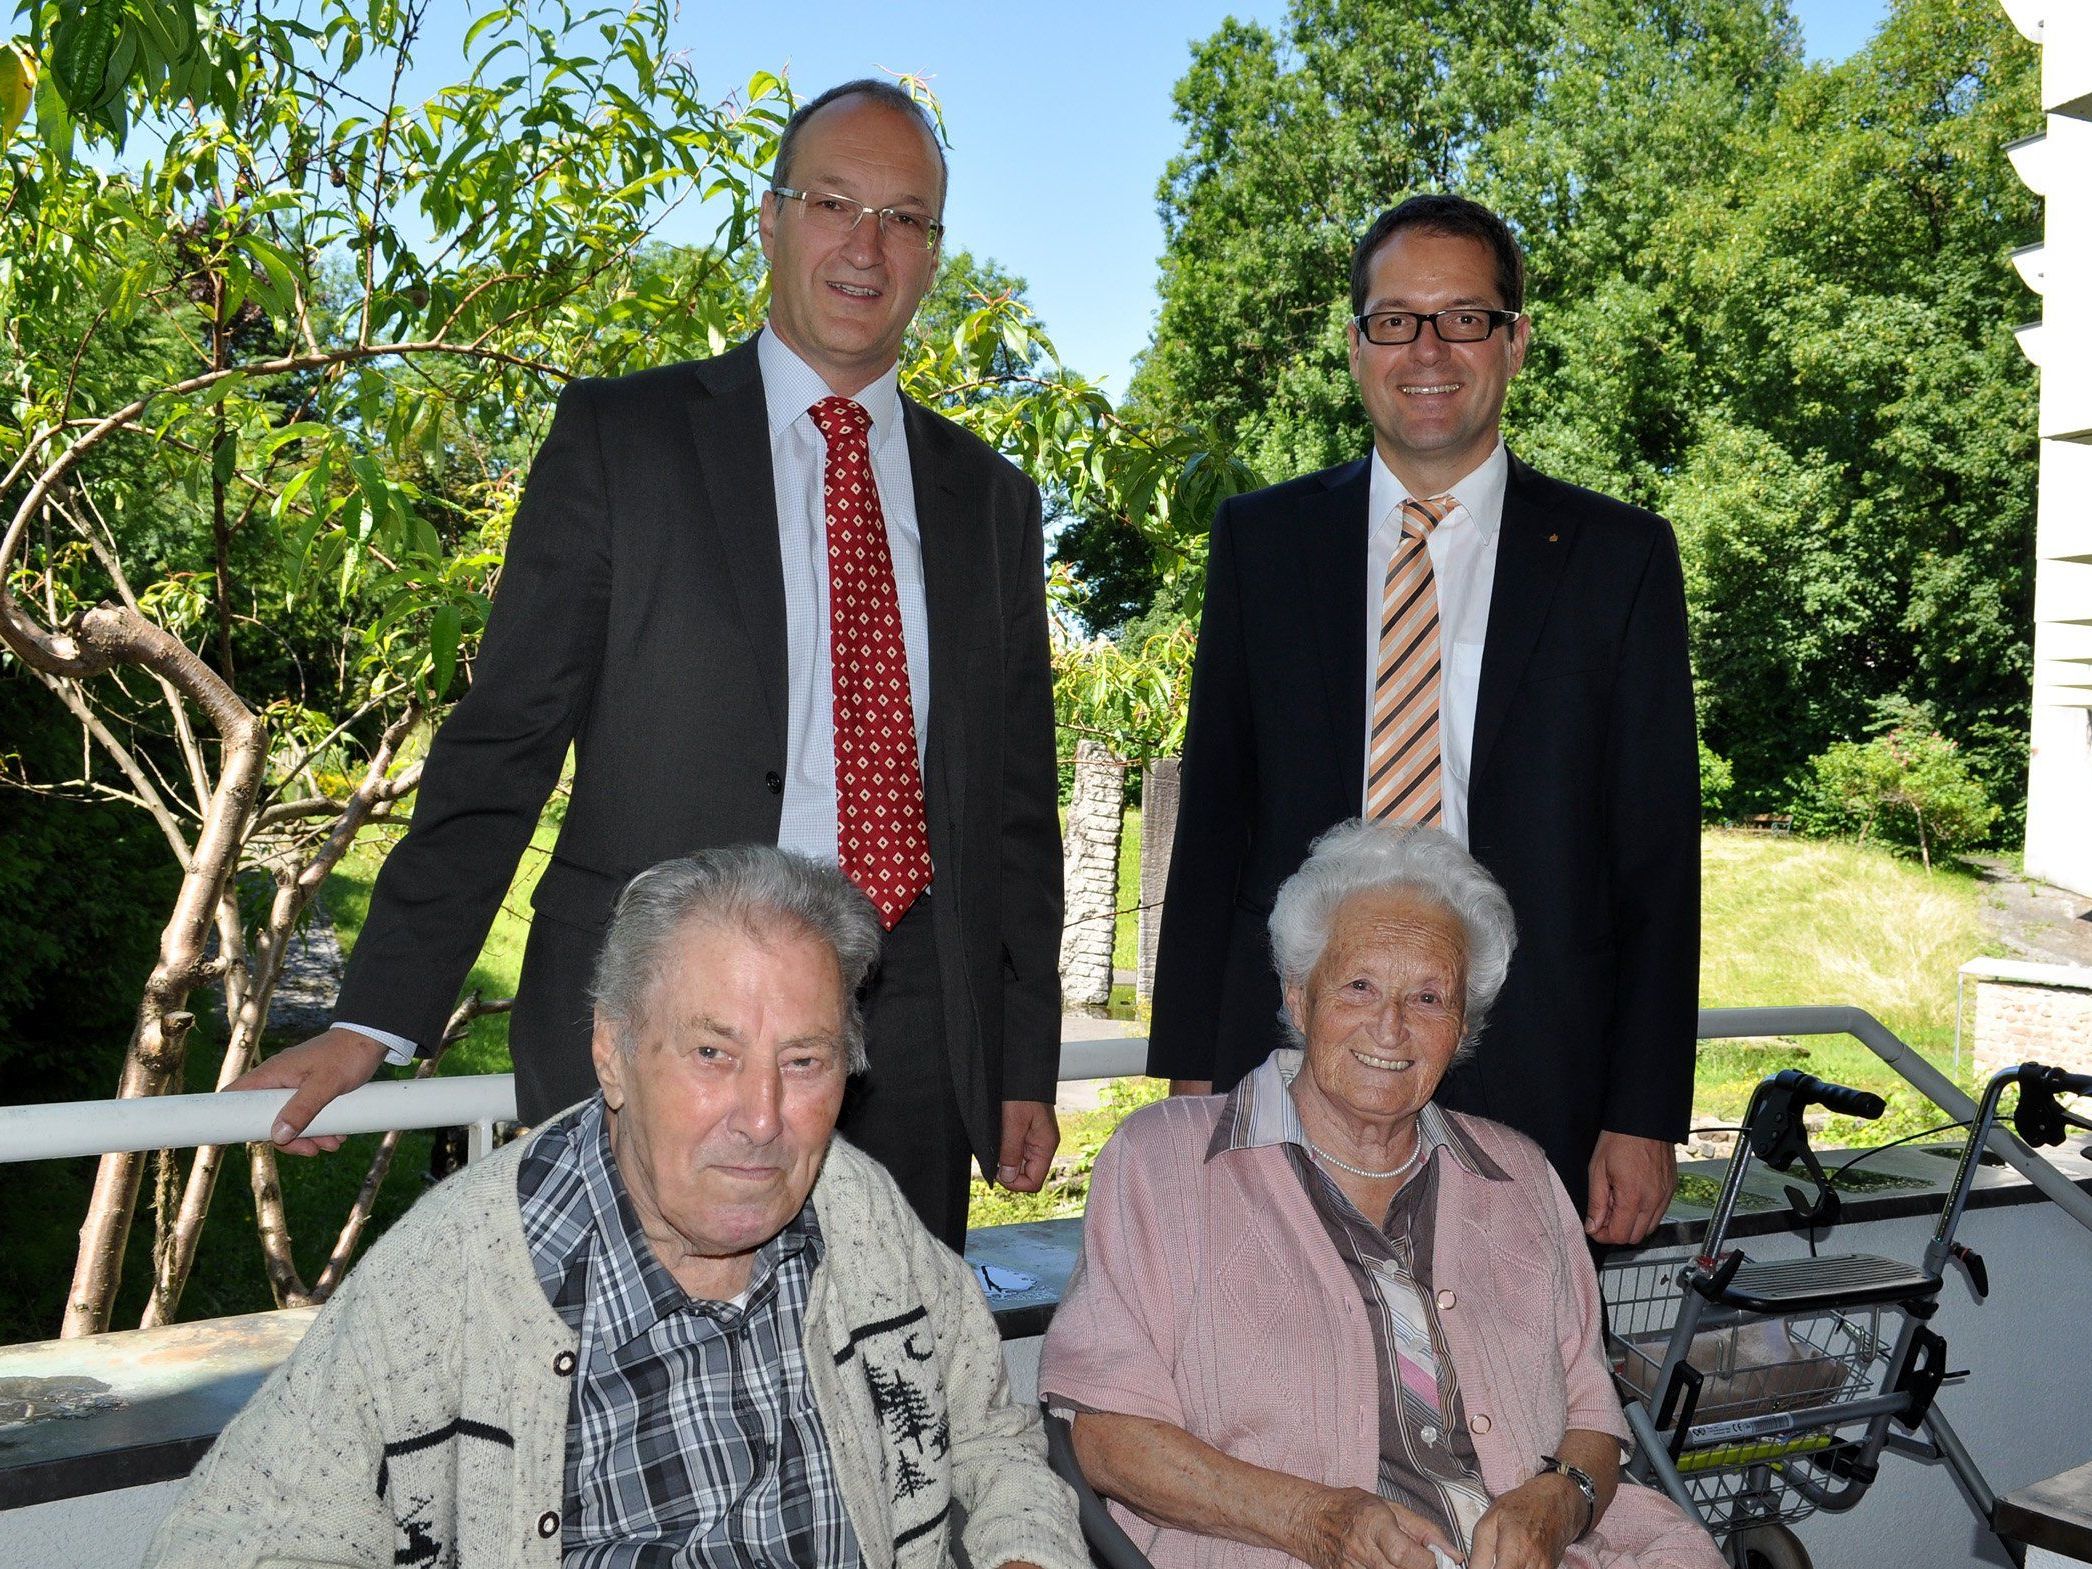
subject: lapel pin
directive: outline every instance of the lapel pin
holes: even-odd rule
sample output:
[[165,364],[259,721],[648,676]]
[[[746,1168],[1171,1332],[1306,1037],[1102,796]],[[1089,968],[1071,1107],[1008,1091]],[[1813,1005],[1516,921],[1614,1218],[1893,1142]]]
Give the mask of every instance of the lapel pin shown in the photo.
[[1558,533],[1550,533],[1547,540],[1551,543],[1558,542],[1559,537]]

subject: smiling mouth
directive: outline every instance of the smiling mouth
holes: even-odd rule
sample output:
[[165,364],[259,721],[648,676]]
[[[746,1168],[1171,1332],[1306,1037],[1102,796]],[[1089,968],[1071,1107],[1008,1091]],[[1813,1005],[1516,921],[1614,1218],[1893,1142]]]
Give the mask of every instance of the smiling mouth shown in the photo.
[[882,292],[870,287],[830,281],[828,287],[850,298],[871,300],[879,298]]
[[1406,1071],[1414,1066],[1414,1060],[1382,1057],[1363,1052],[1354,1048],[1349,1051],[1361,1063],[1376,1070],[1397,1072]]
[[1461,383],[1450,384],[1402,385],[1397,389],[1405,395],[1420,396],[1435,396],[1448,395],[1460,390]]

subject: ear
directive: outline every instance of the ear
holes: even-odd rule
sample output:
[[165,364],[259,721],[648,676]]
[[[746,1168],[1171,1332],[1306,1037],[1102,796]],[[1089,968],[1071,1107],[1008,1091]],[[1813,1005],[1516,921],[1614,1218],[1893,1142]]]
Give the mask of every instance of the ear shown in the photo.
[[1358,379],[1361,348],[1361,335],[1355,319],[1346,322],[1347,360],[1349,368],[1354,380]]
[[1304,1038],[1306,1034],[1306,1010],[1304,986],[1292,985],[1284,988],[1282,996],[1285,1015],[1295,1030]]
[[1510,375],[1514,377],[1521,371],[1526,360],[1531,336],[1531,317],[1524,316],[1510,329],[1509,338]]
[[773,259],[773,242],[780,201],[771,190],[766,189],[761,196],[758,225],[760,248],[767,262]]
[[617,1027],[599,1015],[595,1021],[591,1041],[591,1053],[596,1073],[608,1108],[614,1112],[623,1108],[627,1094],[626,1076],[631,1066],[631,1059],[619,1046]]

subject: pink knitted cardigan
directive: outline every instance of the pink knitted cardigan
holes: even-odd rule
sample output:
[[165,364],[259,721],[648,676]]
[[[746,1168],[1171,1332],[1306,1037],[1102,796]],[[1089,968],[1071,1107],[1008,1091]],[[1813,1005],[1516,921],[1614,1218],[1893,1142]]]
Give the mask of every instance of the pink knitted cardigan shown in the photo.
[[[1174,1098],[1132,1114],[1098,1155],[1083,1224],[1083,1256],[1057,1309],[1043,1347],[1038,1385],[1054,1402],[1169,1421],[1237,1458],[1332,1485],[1374,1490],[1378,1449],[1378,1369],[1360,1296],[1279,1146],[1206,1154],[1223,1098]],[[1499,1495],[1530,1477],[1571,1426],[1626,1437],[1626,1425],[1600,1353],[1600,1297],[1577,1217],[1537,1144],[1490,1120],[1462,1116],[1457,1119],[1512,1180],[1491,1181],[1440,1158],[1433,1275],[1442,1328],[1457,1373],[1485,1485]],[[1572,1569],[1723,1569],[1709,1536],[1659,1492],[1624,1483],[1597,1530],[1563,1560]],[[1156,1526],[1113,1504],[1114,1513],[1159,1569],[1256,1569],[1292,1561],[1275,1552]]]

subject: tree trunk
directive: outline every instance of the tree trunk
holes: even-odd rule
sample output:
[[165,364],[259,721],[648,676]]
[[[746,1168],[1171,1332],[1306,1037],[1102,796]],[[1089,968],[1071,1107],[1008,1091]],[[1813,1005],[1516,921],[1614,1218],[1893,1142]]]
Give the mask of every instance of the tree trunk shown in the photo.
[[[276,885],[267,918],[251,951],[240,923],[236,898],[227,897],[220,912],[220,953],[227,966],[224,991],[230,1035],[214,1088],[223,1089],[253,1066],[293,935],[326,880],[374,814],[416,787],[419,764],[395,778],[387,776],[402,741],[420,719],[420,705],[411,704],[387,726],[361,780],[317,850],[293,874],[279,856],[275,858]],[[225,1153],[222,1147],[204,1147],[195,1153],[168,1245],[156,1251],[155,1281],[140,1327],[171,1322],[190,1271]],[[307,1294],[289,1257],[289,1239],[279,1211],[260,1216],[266,1266],[273,1284],[280,1281],[294,1299]],[[274,1190],[275,1172],[271,1161],[265,1177],[257,1164],[250,1174],[258,1194]]]
[[[266,748],[266,729],[221,680],[167,633],[120,607],[102,606],[75,619],[74,634],[83,650],[109,666],[137,662],[172,683],[207,709],[222,740],[221,767],[170,916],[161,933],[158,958],[144,989],[117,1094],[125,1098],[165,1094],[179,1087],[192,1015],[186,1010],[190,992],[204,979],[206,938],[238,862],[259,785]],[[144,1156],[133,1152],[103,1156],[80,1235],[81,1243],[60,1334],[66,1338],[101,1332],[107,1328],[133,1217]]]
[[1114,931],[1117,906],[1117,864],[1123,821],[1125,765],[1100,742],[1085,740],[1077,743],[1074,779],[1064,842],[1066,912],[1060,958],[1064,1007],[1103,1016],[1110,1001]]
[[1163,906],[1181,791],[1181,759],[1174,757],[1151,758],[1143,770],[1142,815],[1136,994],[1141,1001],[1151,1001]]

